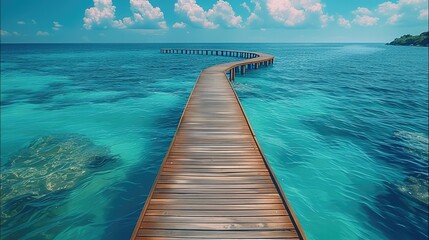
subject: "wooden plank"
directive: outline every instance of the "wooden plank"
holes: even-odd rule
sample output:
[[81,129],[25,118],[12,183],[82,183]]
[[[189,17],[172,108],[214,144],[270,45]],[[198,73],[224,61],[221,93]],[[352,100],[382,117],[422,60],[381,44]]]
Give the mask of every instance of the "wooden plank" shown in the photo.
[[171,162],[167,165],[163,167],[166,168],[175,168],[196,169],[207,169],[205,168],[214,169],[238,169],[242,170],[247,168],[252,170],[257,169],[264,169],[264,165],[260,164],[220,164],[222,163],[214,164],[200,164],[196,165],[188,164],[180,164]]
[[193,145],[189,143],[175,142],[173,146],[175,148],[185,148],[189,150],[212,149],[210,150],[242,150],[240,151],[247,150],[257,150],[257,149],[256,145],[252,145],[247,142],[240,143],[231,141],[230,143],[225,143],[221,144],[221,143],[215,145],[211,142],[204,142],[196,143],[196,145]]
[[172,156],[184,156],[182,155],[189,156],[194,156],[192,155],[201,156],[208,156],[213,158],[218,156],[221,157],[225,156],[232,157],[237,156],[237,155],[241,157],[250,156],[257,157],[259,156],[258,152],[253,149],[247,151],[243,150],[236,151],[234,150],[209,150],[211,149],[203,150],[194,150],[190,152],[186,149],[181,148],[183,149],[174,149],[171,153]]
[[256,159],[262,161],[262,159],[260,156],[256,155],[240,155],[236,156],[226,155],[218,155],[220,154],[212,155],[207,155],[199,154],[201,155],[187,154],[177,154],[173,155],[170,155],[168,159],[220,159],[235,160],[240,161],[248,159]]
[[278,191],[277,190],[273,188],[265,189],[233,189],[235,188],[229,189],[217,189],[195,188],[194,189],[188,188],[181,188],[183,189],[175,188],[155,188],[154,191],[156,193],[178,193],[185,194],[190,193],[194,194],[201,193],[208,194],[212,193],[221,194],[252,194],[271,193],[275,193]]
[[287,215],[283,216],[260,216],[254,217],[256,216],[248,217],[249,216],[243,217],[209,217],[211,218],[195,216],[191,217],[165,216],[154,216],[145,216],[142,222],[162,222],[166,223],[170,222],[193,223],[268,223],[266,222],[275,223],[290,223],[290,219]]
[[234,200],[237,199],[242,199],[239,201],[244,201],[243,199],[247,200],[248,199],[280,199],[280,196],[276,193],[271,194],[269,193],[253,195],[255,194],[230,194],[226,195],[222,194],[203,194],[199,193],[195,194],[178,194],[160,193],[156,193],[158,194],[153,194],[152,199],[178,199],[176,200],[183,199],[200,199],[201,201],[205,201],[205,199],[217,198],[222,198]]
[[205,217],[209,218],[218,216],[229,217],[227,216],[236,217],[248,217],[269,216],[285,216],[289,214],[285,209],[275,210],[227,210],[207,211],[199,210],[195,211],[187,210],[154,210],[148,209],[145,215],[168,216],[194,217],[197,216]]
[[184,156],[180,159],[169,159],[168,164],[170,166],[162,166],[165,167],[174,167],[178,166],[178,167],[201,168],[206,168],[212,166],[215,168],[238,168],[236,166],[248,166],[250,165],[256,168],[261,167],[265,165],[257,160],[262,161],[262,159],[254,159],[242,158],[238,159],[224,158],[215,156],[210,159],[195,158],[192,156]]
[[265,231],[224,231],[220,230],[216,231],[192,231],[176,230],[152,229],[144,229],[139,229],[139,230],[137,235],[143,237],[143,236],[152,237],[169,237],[173,236],[180,237],[187,237],[200,239],[209,238],[215,237],[223,239],[242,237],[243,238],[257,239],[263,237],[278,238],[282,239],[295,238],[297,237],[296,231],[292,230]]
[[163,204],[149,203],[149,209],[152,210],[199,210],[203,211],[212,210],[276,210],[281,209],[283,205],[281,204],[234,204],[236,205],[230,204],[215,204],[211,205],[205,204],[193,204],[189,205],[185,204]]
[[272,181],[269,179],[261,180],[263,179],[254,179],[238,180],[240,179],[235,180],[231,180],[215,179],[217,180],[209,179],[198,179],[200,180],[192,179],[170,179],[160,178],[158,182],[158,183],[167,184],[199,184],[203,185],[218,184],[252,184],[256,183],[261,184],[272,184]]
[[156,199],[152,198],[150,201],[151,204],[176,204],[174,205],[183,204],[196,204],[215,205],[219,205],[232,204],[236,205],[239,204],[243,205],[260,204],[282,204],[282,202],[280,198],[250,198],[245,201],[241,199],[232,199],[225,197],[220,197],[216,198],[208,199],[202,201],[199,199],[180,199],[182,198],[177,199],[173,198],[165,199]]
[[213,173],[201,172],[173,172],[161,171],[161,176],[163,175],[168,176],[166,175],[183,176],[212,176],[223,177],[242,176],[269,176],[270,174],[268,171],[264,172],[217,172]]
[[177,230],[196,230],[200,229],[211,230],[221,230],[225,231],[236,230],[253,230],[251,231],[260,230],[269,230],[267,231],[280,230],[293,229],[293,225],[291,222],[269,223],[241,223],[237,222],[231,223],[202,223],[188,222],[184,223],[178,222],[147,222],[143,221],[142,228],[149,229],[157,229],[162,230],[166,229]]
[[[178,240],[191,239],[188,237],[137,237],[134,239],[139,240]],[[229,240],[251,240],[253,239],[247,238],[226,238]],[[283,239],[281,238],[273,238],[269,237],[271,238],[256,238],[259,240],[266,240]],[[219,240],[219,238],[207,238],[206,236],[205,240]],[[299,240],[299,238],[286,238],[289,240]]]
[[272,183],[266,184],[256,184],[258,183],[246,184],[223,183],[202,184],[170,184],[158,183],[157,185],[157,189],[164,189],[162,188],[174,189],[179,188],[177,189],[186,188],[196,188],[217,189],[260,189],[275,188],[275,187]]
[[208,165],[213,164],[238,164],[236,165],[245,164],[254,164],[263,165],[262,159],[257,157],[241,158],[210,158],[212,157],[207,158],[203,158],[183,157],[175,157],[177,158],[170,157],[168,163],[171,164],[185,164],[189,165],[202,164]]
[[237,153],[231,152],[233,153],[223,152],[214,152],[210,153],[209,151],[204,152],[200,151],[202,152],[173,152],[169,155],[175,157],[185,157],[189,156],[193,157],[197,157],[202,158],[200,157],[220,158],[232,158],[237,159],[242,158],[257,157],[261,156],[254,152],[249,152]]
[[188,169],[172,168],[168,168],[164,167],[161,171],[168,172],[172,172],[191,173],[232,173],[257,172],[268,172],[267,169],[262,168],[252,169],[229,168],[212,169],[210,168],[198,168]]
[[271,183],[272,183],[271,179],[267,176],[243,176],[223,177],[221,178],[217,176],[166,176],[162,175],[159,179],[159,181],[196,181],[200,182],[209,181],[214,183],[219,182],[252,182],[252,183],[256,181],[260,182],[261,181],[267,181]]
[[[226,63],[207,68],[200,75],[189,98],[173,139],[131,238],[137,239],[306,239],[301,228],[263,154],[237,97],[225,74],[230,69],[246,64],[272,61],[272,56],[260,53],[244,52],[244,56],[249,59],[240,62]],[[161,52],[180,53],[204,53],[204,51],[184,49],[180,50],[166,49]],[[236,53],[232,51],[216,50],[220,56],[222,51],[231,55]]]

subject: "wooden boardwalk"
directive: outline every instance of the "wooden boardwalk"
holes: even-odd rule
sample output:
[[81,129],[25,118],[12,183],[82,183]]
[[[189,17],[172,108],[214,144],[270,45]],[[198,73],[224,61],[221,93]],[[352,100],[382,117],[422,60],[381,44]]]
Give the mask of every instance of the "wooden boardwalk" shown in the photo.
[[220,50],[162,49],[162,53],[175,53],[234,56],[248,58],[242,61],[220,64],[203,70],[196,83],[181,118],[175,135],[136,226],[131,239],[299,239],[305,239],[304,233],[269,165],[257,141],[229,79],[233,80],[237,72],[245,73],[246,69],[256,68],[273,64],[273,56],[260,53]]

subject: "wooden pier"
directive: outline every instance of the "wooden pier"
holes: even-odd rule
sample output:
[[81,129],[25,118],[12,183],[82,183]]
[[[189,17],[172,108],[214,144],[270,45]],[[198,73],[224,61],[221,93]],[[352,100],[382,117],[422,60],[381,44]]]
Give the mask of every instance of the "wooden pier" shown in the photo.
[[179,49],[161,49],[161,53],[196,54],[239,57],[245,60],[215,65],[202,71],[195,85],[181,118],[175,135],[134,230],[131,239],[161,239],[165,240],[180,239],[305,239],[304,233],[293,211],[256,139],[253,131],[230,81],[234,80],[236,73],[244,74],[247,70],[272,65],[275,57],[263,53],[223,50]]

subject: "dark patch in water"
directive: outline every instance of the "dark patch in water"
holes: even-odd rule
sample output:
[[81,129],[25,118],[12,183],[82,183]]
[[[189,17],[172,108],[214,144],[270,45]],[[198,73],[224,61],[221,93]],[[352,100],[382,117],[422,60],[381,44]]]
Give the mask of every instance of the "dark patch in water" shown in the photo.
[[[109,199],[112,206],[120,206],[111,208],[106,217],[110,222],[103,235],[99,239],[109,239],[124,240],[129,239],[131,235],[151,188],[163,159],[172,140],[176,128],[183,110],[184,105],[180,107],[171,108],[163,115],[156,119],[157,124],[157,128],[152,131],[149,136],[151,140],[150,151],[142,151],[141,156],[140,165],[133,168],[133,170],[126,174],[127,178],[121,183],[116,184],[112,189],[124,189],[119,193],[115,190],[111,190],[116,192],[107,193],[111,198]],[[131,192],[125,189],[133,189]]]
[[[138,170],[130,171],[127,175],[126,181],[114,185],[112,189],[123,189],[119,192],[111,189],[107,194],[110,196],[109,203],[112,207],[106,213],[106,219],[109,219],[109,223],[100,239],[109,239],[122,240],[129,239],[131,235],[141,211],[145,203],[147,197],[150,191],[160,165],[164,156],[163,154],[152,154],[153,152],[150,154],[145,156],[145,158],[150,158],[150,161],[141,159],[142,164],[135,167],[140,169]],[[126,189],[133,189],[131,191]]]
[[9,233],[5,235],[5,239],[12,239],[17,233],[16,223],[29,221],[34,222],[34,218],[40,222],[35,214],[43,215],[50,214],[49,210],[53,210],[52,205],[61,203],[70,192],[74,188],[85,182],[89,174],[117,161],[117,157],[112,155],[107,148],[98,146],[83,135],[73,134],[46,136],[37,139],[11,157],[8,165],[1,171],[1,204],[2,208],[1,217],[2,230]]
[[410,176],[405,179],[402,183],[397,184],[397,187],[399,191],[409,198],[424,204],[429,207],[429,200],[428,191],[429,189],[428,178],[419,174],[415,176]]
[[426,206],[422,208],[421,203],[417,203],[409,200],[399,191],[398,191],[396,186],[392,184],[385,184],[386,193],[381,194],[375,197],[375,204],[371,208],[366,205],[362,205],[364,211],[368,216],[369,224],[382,231],[387,239],[416,240],[428,240],[428,224],[426,216],[428,215],[428,210]]
[[393,134],[387,139],[383,141],[379,141],[375,144],[379,152],[376,157],[385,162],[396,165],[404,169],[408,174],[417,173],[422,173],[422,171],[427,171],[428,165],[427,146],[426,144],[427,138],[418,138],[416,140],[409,137],[420,137],[420,135],[401,134],[401,132],[396,132],[398,133]]
[[92,169],[97,169],[102,167],[106,165],[107,164],[114,162],[118,159],[117,158],[112,156],[94,156],[89,162],[87,166]]
[[335,141],[335,138],[351,139],[355,139],[357,141],[369,141],[368,137],[366,136],[368,129],[360,126],[360,124],[353,124],[353,122],[349,122],[345,120],[341,120],[328,115],[324,115],[316,118],[305,118],[301,120],[302,123],[309,127],[322,136],[323,136],[326,141]]

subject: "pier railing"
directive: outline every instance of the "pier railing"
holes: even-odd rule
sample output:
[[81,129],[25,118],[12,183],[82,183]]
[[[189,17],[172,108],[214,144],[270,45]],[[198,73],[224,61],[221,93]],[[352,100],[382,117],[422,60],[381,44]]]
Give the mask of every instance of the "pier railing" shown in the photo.
[[234,81],[237,73],[245,74],[247,70],[260,68],[262,66],[268,66],[273,64],[274,60],[274,56],[268,54],[256,52],[241,51],[233,50],[209,49],[184,49],[168,48],[164,48],[159,51],[165,54],[193,54],[202,55],[223,56],[243,58],[247,60],[226,63],[215,66],[223,66],[225,74],[229,76],[229,81]]

